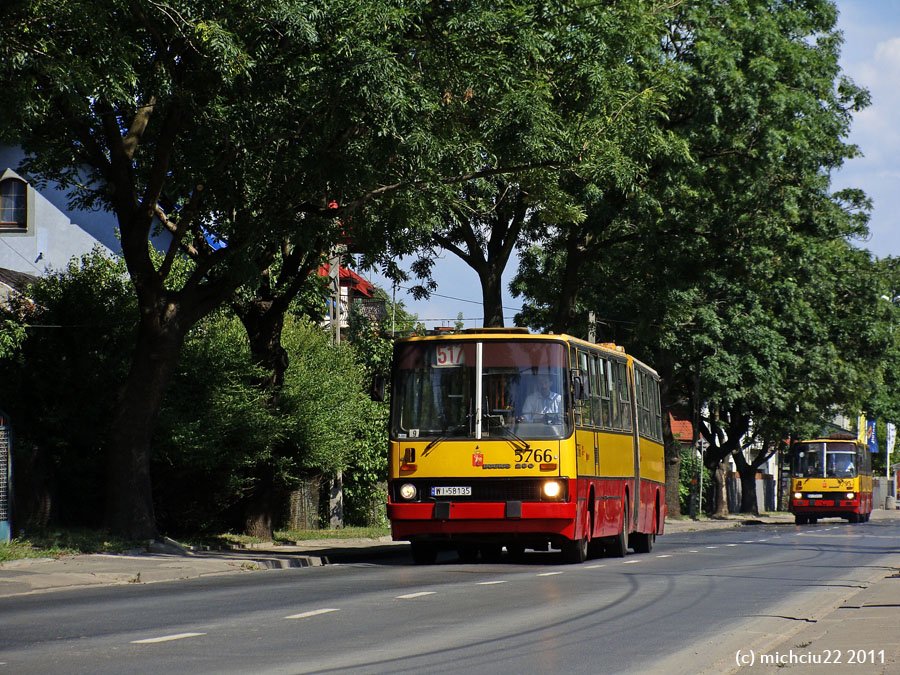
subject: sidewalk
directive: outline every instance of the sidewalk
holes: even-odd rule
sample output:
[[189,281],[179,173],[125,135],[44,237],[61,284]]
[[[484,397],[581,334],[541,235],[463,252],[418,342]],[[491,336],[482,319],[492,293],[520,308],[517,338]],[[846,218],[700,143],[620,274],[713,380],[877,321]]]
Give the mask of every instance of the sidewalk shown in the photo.
[[150,551],[127,554],[94,554],[70,556],[59,558],[25,559],[0,563],[0,598],[17,595],[66,589],[179,580],[214,575],[257,572],[261,570],[319,566],[344,562],[371,560],[405,553],[408,542],[392,542],[389,536],[376,539],[342,539],[310,540],[294,545],[261,544],[239,549],[211,551],[191,551],[170,540],[153,544]]

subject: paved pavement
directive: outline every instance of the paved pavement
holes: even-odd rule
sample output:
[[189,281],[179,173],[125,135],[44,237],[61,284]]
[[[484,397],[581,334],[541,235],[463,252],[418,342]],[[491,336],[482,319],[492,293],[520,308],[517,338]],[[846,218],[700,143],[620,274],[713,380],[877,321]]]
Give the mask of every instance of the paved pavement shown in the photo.
[[[123,555],[82,555],[51,559],[29,559],[0,563],[0,599],[16,595],[52,592],[57,590],[111,585],[140,584],[226,574],[256,573],[260,570],[312,566],[370,560],[405,554],[408,544],[383,537],[378,539],[314,540],[288,546],[258,545],[239,550],[217,551],[190,551],[170,541],[158,542],[149,551]],[[775,635],[753,655],[754,662],[722,664],[720,672],[767,672],[788,667],[790,673],[815,673],[833,669],[823,661],[830,658],[836,673],[900,674],[900,561],[900,555],[892,567],[874,569],[870,581],[836,607],[829,608],[813,621],[801,623],[794,631]],[[760,516],[731,515],[723,519],[666,519],[667,534],[767,523],[794,524],[791,514],[779,513]],[[900,511],[877,510],[872,513],[872,520],[894,519],[900,522]],[[761,663],[764,653],[770,663]]]

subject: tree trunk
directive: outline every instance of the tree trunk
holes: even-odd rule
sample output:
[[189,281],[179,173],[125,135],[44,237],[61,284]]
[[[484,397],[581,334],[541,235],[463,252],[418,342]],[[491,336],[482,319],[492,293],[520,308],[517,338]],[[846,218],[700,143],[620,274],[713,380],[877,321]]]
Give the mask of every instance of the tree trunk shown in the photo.
[[727,485],[726,481],[727,471],[727,462],[722,461],[716,463],[715,467],[709,467],[713,473],[716,489],[716,507],[713,515],[716,517],[723,517],[728,515],[727,492]]
[[561,333],[568,332],[575,320],[577,295],[579,283],[579,273],[582,262],[581,249],[579,245],[579,240],[575,234],[571,234],[567,240],[567,252],[561,287],[557,294],[557,307],[552,323],[552,332]]
[[282,303],[257,297],[247,305],[234,307],[247,333],[252,360],[255,364],[265,369],[266,375],[257,382],[259,388],[272,392],[272,401],[276,400],[284,381],[284,376],[289,364],[288,356],[281,343],[286,307],[282,307]]
[[134,540],[154,539],[157,535],[150,472],[151,442],[161,404],[179,356],[184,334],[173,320],[164,326],[148,313],[143,313],[130,372],[120,391],[117,407],[109,429],[106,524],[111,531]]
[[276,505],[279,501],[274,493],[271,473],[267,471],[265,476],[259,479],[245,505],[244,512],[244,534],[271,542],[274,537],[274,529],[276,514]]
[[502,299],[502,280],[501,275],[504,268],[488,265],[486,270],[479,273],[482,290],[484,316],[483,327],[504,327],[504,322]]
[[738,452],[733,455],[740,476],[741,484],[741,505],[740,509],[741,513],[747,513],[759,515],[756,488],[756,475],[757,467],[747,462],[742,452]]

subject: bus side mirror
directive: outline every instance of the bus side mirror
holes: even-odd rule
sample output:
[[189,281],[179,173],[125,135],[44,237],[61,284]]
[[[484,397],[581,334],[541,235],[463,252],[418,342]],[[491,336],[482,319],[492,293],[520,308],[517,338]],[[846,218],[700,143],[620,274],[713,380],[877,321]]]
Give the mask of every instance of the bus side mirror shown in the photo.
[[381,402],[385,401],[386,380],[385,376],[381,375],[374,375],[371,390],[371,400]]
[[578,375],[574,375],[572,379],[573,396],[575,400],[585,400],[585,392],[582,378]]

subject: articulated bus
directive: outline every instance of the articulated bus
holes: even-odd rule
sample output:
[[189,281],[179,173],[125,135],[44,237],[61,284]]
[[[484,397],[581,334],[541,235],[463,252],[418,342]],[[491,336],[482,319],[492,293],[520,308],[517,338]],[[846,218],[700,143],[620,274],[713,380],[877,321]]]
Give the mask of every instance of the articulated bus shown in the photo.
[[806,440],[795,444],[792,450],[792,491],[790,507],[797,524],[817,523],[818,518],[831,517],[846,518],[850,523],[864,522],[868,520],[872,510],[872,476],[870,451],[865,443],[849,434],[837,433],[825,439]]
[[661,414],[657,373],[612,344],[595,344],[565,335],[532,335],[525,329],[472,329],[457,334],[400,339],[395,343],[390,424],[388,510],[393,539],[410,541],[415,563],[434,563],[439,549],[455,549],[462,560],[499,560],[504,546],[509,556],[518,557],[527,549],[542,551],[561,549],[565,561],[576,563],[602,553],[623,557],[630,546],[637,552],[650,552],[657,535],[663,532],[666,509]]

